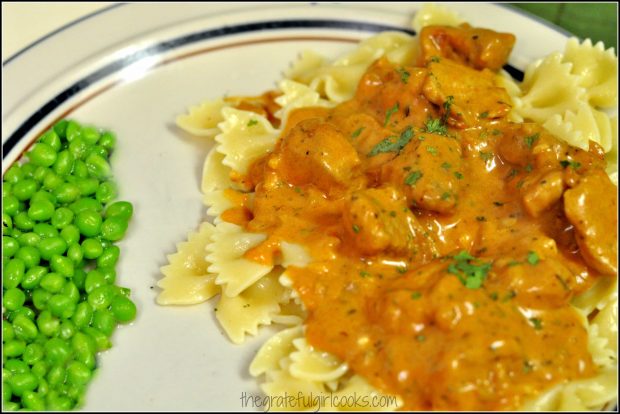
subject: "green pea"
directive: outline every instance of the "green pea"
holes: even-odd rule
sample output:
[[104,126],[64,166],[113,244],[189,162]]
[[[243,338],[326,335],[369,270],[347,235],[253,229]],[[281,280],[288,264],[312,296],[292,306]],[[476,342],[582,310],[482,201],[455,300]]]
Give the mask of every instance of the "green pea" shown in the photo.
[[76,287],[81,290],[85,290],[85,281],[87,276],[85,271],[81,268],[79,268],[75,270],[72,280]]
[[93,237],[99,234],[101,230],[102,224],[102,220],[101,216],[98,212],[91,210],[85,210],[76,214],[75,223],[78,228],[83,235],[87,237]]
[[21,282],[21,288],[32,290],[39,286],[40,282],[45,274],[48,272],[47,268],[42,266],[33,266],[26,272]]
[[65,256],[59,255],[53,255],[50,261],[50,266],[53,271],[63,276],[67,277],[71,277],[75,271],[74,264],[71,259]]
[[64,285],[62,290],[61,293],[69,298],[73,303],[77,304],[80,298],[80,294],[79,290],[76,285],[73,281],[69,281]]
[[101,146],[110,151],[113,150],[116,144],[116,139],[115,134],[109,131],[105,131],[101,136],[98,143]]
[[2,215],[2,225],[3,225],[2,229],[2,233],[7,235],[10,234],[10,233],[13,228],[12,218],[8,214],[4,213]]
[[116,272],[114,268],[109,268],[105,267],[107,268],[101,268],[97,269],[103,274],[104,279],[108,285],[112,285],[115,283],[116,279]]
[[89,177],[89,170],[86,164],[83,160],[79,159],[75,161],[74,167],[73,176],[80,179],[84,179]]
[[111,175],[111,168],[106,159],[96,154],[92,153],[85,159],[86,165],[90,174],[95,177],[101,180],[105,179]]
[[61,291],[65,283],[65,278],[61,275],[53,272],[48,274],[44,275],[40,283],[41,287],[51,293],[57,293]]
[[37,328],[34,322],[26,316],[22,314],[17,315],[13,321],[13,328],[15,332],[16,337],[26,340],[32,340],[36,337],[38,333]]
[[85,258],[90,259],[95,259],[99,257],[103,254],[104,250],[102,245],[100,241],[94,238],[87,238],[82,242],[81,247]]
[[109,155],[108,151],[103,147],[99,145],[95,145],[91,147],[90,148],[87,154],[87,158],[90,154],[95,154],[105,159],[108,159]]
[[2,319],[2,339],[5,341],[11,340],[14,338],[15,334],[14,335],[14,330],[11,323],[8,320]]
[[101,134],[100,133],[95,127],[89,126],[83,126],[81,132],[81,136],[88,145],[92,146],[96,144],[100,138]]
[[24,175],[24,177],[31,178],[32,178],[37,167],[37,166],[31,163],[25,163],[27,164],[22,164],[21,168]]
[[29,246],[24,246],[20,248],[16,254],[16,257],[21,258],[24,262],[26,270],[36,266],[40,263],[40,256],[39,252],[35,247]]
[[76,304],[67,296],[60,294],[56,294],[49,299],[47,306],[50,311],[53,315],[58,317],[62,319],[67,319],[71,317],[75,312]]
[[22,396],[24,392],[28,391],[32,391],[36,388],[38,384],[38,380],[36,376],[30,373],[24,373],[20,374],[15,374],[9,381],[10,386],[11,384],[13,394],[18,396]]
[[100,212],[103,208],[100,202],[93,198],[88,197],[84,197],[79,199],[68,207],[76,214],[80,213],[80,212],[88,210],[92,210],[96,212]]
[[3,381],[2,391],[3,395],[3,406],[4,404],[5,403],[10,402],[12,395],[12,391],[11,387],[9,383]]
[[51,203],[52,203],[55,207],[57,203],[57,199],[55,195],[44,189],[36,192],[32,197],[30,201],[31,204],[40,201],[47,201]]
[[82,262],[84,255],[82,249],[79,244],[75,243],[68,247],[67,253],[67,257],[76,265]]
[[26,232],[28,233],[24,233],[19,236],[18,241],[21,246],[26,246],[37,247],[39,243],[41,240],[41,236],[40,236],[34,232]]
[[32,294],[32,300],[33,304],[36,309],[41,310],[45,309],[47,305],[47,302],[52,295],[53,294],[44,289],[40,288],[36,288]]
[[113,183],[109,181],[102,183],[99,187],[96,192],[96,199],[103,204],[105,204],[116,198],[118,193],[117,186]]
[[75,225],[71,224],[64,227],[60,232],[60,237],[64,240],[67,245],[75,244],[79,242],[80,236],[80,231]]
[[59,237],[49,237],[51,238],[42,239],[39,243],[38,247],[42,258],[49,261],[54,255],[61,255],[66,252],[67,246],[67,242],[63,238]]
[[136,316],[136,305],[128,298],[124,296],[115,296],[111,304],[111,310],[115,317],[118,322],[125,323],[130,322],[134,320]]
[[110,217],[105,220],[101,226],[101,233],[103,238],[110,241],[117,241],[121,240],[124,236],[128,226],[128,222],[118,217]]
[[67,371],[68,377],[68,381],[74,384],[78,384],[83,385],[87,384],[91,377],[91,373],[86,365],[78,361],[72,361],[68,366]]
[[93,317],[92,326],[100,331],[109,337],[111,336],[116,328],[116,320],[112,312],[106,309],[100,309],[95,311]]
[[36,223],[33,227],[33,231],[42,238],[56,238],[59,236],[59,232],[55,227],[48,223]]
[[54,190],[60,186],[64,182],[63,178],[59,176],[54,172],[50,170],[46,175],[44,178],[43,183],[43,188],[50,190]]
[[99,186],[99,181],[94,178],[87,178],[76,181],[76,184],[80,190],[80,194],[82,197],[91,195],[95,194]]
[[19,200],[15,196],[11,194],[12,195],[3,196],[3,212],[7,214],[12,217],[19,212]]
[[22,306],[14,311],[8,312],[8,319],[10,322],[14,322],[15,318],[16,318],[21,315],[33,321],[36,315],[34,311],[28,307],[26,306]]
[[81,136],[74,138],[69,144],[68,148],[71,153],[75,158],[77,160],[81,160],[85,157],[88,150],[89,146],[84,140]]
[[26,295],[21,289],[17,288],[9,288],[4,291],[3,296],[3,305],[6,309],[10,311],[14,311],[24,305],[26,299]]
[[29,159],[34,165],[39,166],[49,167],[54,164],[57,158],[57,152],[49,145],[41,142],[35,144],[32,149],[28,154]]
[[56,161],[53,166],[53,169],[56,174],[60,176],[65,176],[70,174],[73,170],[75,159],[74,155],[68,150],[64,150],[59,153]]
[[17,357],[21,356],[25,351],[26,347],[26,342],[21,340],[12,340],[8,341],[5,341],[3,345],[3,351],[5,356],[10,358]]
[[50,170],[49,169],[48,167],[44,167],[41,166],[37,167],[33,174],[33,179],[42,185],[46,176]]
[[[43,396],[35,392],[31,391],[24,391],[21,399],[22,403],[27,409],[35,411],[41,411],[45,410],[46,405]],[[37,379],[37,386],[39,385]]]
[[45,378],[39,376],[35,374],[39,380],[39,384],[37,388],[37,391],[41,396],[45,396],[49,393],[50,389],[49,385],[45,379]]
[[100,309],[104,309],[110,306],[114,298],[115,293],[111,286],[106,285],[100,286],[92,290],[88,295],[88,302],[95,310]]
[[68,204],[73,202],[79,198],[80,194],[79,188],[76,184],[70,183],[63,183],[54,190],[54,193],[59,203]]
[[22,359],[29,365],[33,365],[38,362],[42,360],[44,355],[44,350],[42,345],[36,343],[32,343],[27,345],[23,354]]
[[61,396],[57,396],[47,400],[47,406],[49,410],[54,411],[69,411],[74,408],[74,404],[69,397]]
[[110,341],[106,335],[97,329],[92,327],[85,327],[82,331],[93,338],[96,346],[96,350],[99,352],[109,349],[112,345]]
[[[37,360],[33,365],[31,369],[31,372],[40,379],[44,377],[47,373],[49,369],[49,365],[46,361],[42,360]],[[41,351],[44,352],[43,348],[41,346]],[[40,346],[42,345],[38,344],[36,344]]]
[[87,273],[84,286],[86,293],[91,293],[95,289],[102,286],[106,285],[105,277],[101,271],[97,269],[93,269]]
[[72,347],[76,354],[87,353],[94,354],[97,349],[95,341],[93,337],[83,332],[76,332],[71,340]]
[[4,181],[8,182],[9,183],[14,184],[23,179],[24,175],[19,165],[17,164],[13,164],[7,171],[3,177]]
[[27,213],[22,211],[16,214],[13,219],[13,223],[15,228],[25,231],[32,230],[35,224],[35,222],[29,217]]
[[21,407],[20,404],[16,403],[17,402],[8,401],[3,404],[3,410],[8,411],[16,411],[20,410]]
[[77,304],[76,309],[72,317],[72,320],[76,327],[81,328],[88,326],[91,322],[93,315],[94,310],[91,305],[87,302],[81,302]]
[[68,120],[65,126],[65,136],[68,142],[72,141],[77,137],[81,136],[81,132],[82,128],[80,124],[77,122],[73,120]]
[[13,194],[12,193],[13,184],[5,181],[4,180],[1,188],[2,190],[2,195],[3,199]]
[[13,195],[20,201],[24,201],[29,200],[38,189],[39,185],[34,179],[26,178],[14,184],[13,189]]
[[24,276],[25,268],[25,264],[22,259],[15,258],[10,260],[9,260],[2,274],[3,286],[5,289],[16,288],[21,282]]
[[53,364],[64,364],[71,356],[71,348],[68,341],[64,340],[60,338],[52,338],[44,345],[45,351],[45,358]]
[[104,248],[102,253],[97,259],[97,263],[98,267],[113,268],[118,261],[120,253],[120,247],[113,245]]
[[28,210],[28,214],[31,219],[37,221],[45,221],[50,219],[54,213],[54,205],[50,202],[46,200],[36,202],[32,202]]
[[51,221],[52,225],[58,229],[62,229],[72,223],[74,216],[73,211],[66,207],[60,207],[52,214]]
[[76,326],[69,320],[65,320],[61,323],[60,328],[59,337],[65,340],[69,340],[76,332]]
[[61,384],[65,382],[66,375],[66,371],[62,365],[53,365],[49,370],[46,378],[49,385],[53,387]]
[[[29,368],[27,364],[21,360],[15,359],[8,359],[4,364],[3,368],[9,371],[12,375],[8,377],[9,379],[15,376],[15,375],[27,373],[29,372]],[[4,369],[3,372],[3,381],[4,379]]]
[[60,323],[59,319],[53,316],[49,310],[42,310],[37,318],[37,325],[41,333],[46,336],[51,337],[55,337],[59,330]]
[[2,246],[3,256],[10,258],[14,257],[18,250],[19,250],[20,246],[19,242],[14,238],[10,236],[2,236]]
[[59,134],[53,129],[45,132],[41,137],[39,141],[50,146],[53,150],[57,152],[60,150],[62,143]]

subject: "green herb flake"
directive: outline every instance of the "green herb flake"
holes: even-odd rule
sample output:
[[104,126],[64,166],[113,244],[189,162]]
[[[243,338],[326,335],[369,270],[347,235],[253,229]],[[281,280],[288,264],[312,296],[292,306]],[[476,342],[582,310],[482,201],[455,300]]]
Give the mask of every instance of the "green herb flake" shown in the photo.
[[532,164],[527,164],[525,168],[525,170],[527,173],[532,172],[533,168]]
[[404,68],[400,68],[396,70],[399,73],[401,80],[404,84],[407,84],[410,76],[410,73],[406,70]]
[[420,334],[416,336],[416,340],[419,342],[423,342],[427,339],[426,338],[425,336]]
[[456,275],[461,283],[466,287],[470,289],[477,289],[481,287],[492,265],[492,262],[482,262],[475,258],[465,251],[462,251],[453,257],[455,262],[450,264],[447,269],[447,272]]
[[371,150],[368,155],[370,157],[375,156],[381,153],[394,152],[400,152],[409,142],[413,137],[413,130],[411,126],[408,126],[401,134],[399,138],[395,141],[393,141],[394,136],[386,138],[377,144]]
[[353,223],[352,229],[356,234],[360,232],[360,229],[358,225],[354,224]]
[[496,292],[492,292],[489,296],[493,301],[497,301],[498,299],[498,293]]
[[397,267],[397,272],[401,274],[403,274],[407,272],[408,270],[409,269],[405,266],[399,266],[401,267]]
[[533,369],[534,367],[529,361],[525,360],[523,362],[523,373],[530,373]]
[[420,299],[422,297],[422,293],[416,291],[411,294],[411,298],[415,300]]
[[351,134],[351,138],[357,138],[365,128],[366,127],[360,127]]
[[527,262],[532,265],[534,265],[538,264],[539,260],[540,260],[537,254],[533,251],[529,251],[527,255]]
[[441,200],[446,200],[450,198],[451,197],[451,193],[449,192],[444,192],[441,196]]
[[478,216],[477,215],[476,220],[480,222],[484,222],[486,221],[486,217],[484,216]]
[[372,274],[368,273],[370,272],[364,271],[363,270],[359,272],[359,275],[363,278],[368,277]]
[[409,185],[410,186],[414,186],[417,182],[418,180],[422,178],[423,174],[421,171],[415,171],[411,172],[405,179],[405,184]]
[[252,119],[247,123],[247,127],[251,127],[258,124],[258,121],[254,119]]
[[512,299],[517,296],[517,295],[515,291],[511,290],[502,298],[502,302],[506,302],[511,300]]
[[492,159],[494,155],[492,152],[489,152],[479,151],[480,157],[486,162]]
[[542,329],[542,323],[541,319],[533,317],[531,318],[529,318],[529,320],[532,324],[535,330],[539,330]]
[[502,134],[502,133],[499,129],[495,129],[491,131],[492,135],[496,136]]
[[484,119],[488,117],[489,116],[489,112],[488,111],[484,111],[486,112],[483,112],[479,114],[479,118]]
[[500,207],[506,204],[503,202],[498,201],[494,201],[493,204],[496,206]]
[[535,141],[539,139],[539,133],[535,133],[535,134],[525,137],[524,140],[528,148],[532,148],[533,145]]
[[386,127],[387,126],[392,115],[396,113],[399,109],[399,103],[397,102],[393,107],[388,109],[386,112],[385,120],[384,123],[384,127]]
[[581,167],[581,163],[570,160],[564,160],[560,161],[561,166],[565,169],[570,166],[572,168],[575,170]]
[[441,164],[441,167],[446,170],[449,170],[451,168],[451,164],[447,162],[445,162]]
[[438,56],[432,56],[430,59],[430,61],[436,63],[440,62],[440,57]]
[[438,152],[437,148],[433,146],[426,146],[426,151],[434,156],[436,156]]
[[457,171],[455,173],[454,171],[454,176],[459,180],[463,179],[464,178],[463,174]]
[[507,263],[508,268],[509,267],[513,267],[519,265],[523,264],[522,263],[522,262],[515,260],[511,260],[511,261]]
[[442,123],[441,119],[438,119],[428,118],[426,122],[425,123],[424,130],[429,133],[433,133],[446,136],[447,134],[447,127]]

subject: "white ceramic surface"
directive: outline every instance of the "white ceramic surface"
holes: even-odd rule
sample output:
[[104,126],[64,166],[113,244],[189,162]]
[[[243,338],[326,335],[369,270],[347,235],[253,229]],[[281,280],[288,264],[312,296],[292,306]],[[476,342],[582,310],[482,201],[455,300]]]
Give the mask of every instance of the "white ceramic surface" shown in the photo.
[[[231,344],[223,335],[213,315],[211,303],[185,308],[158,307],[155,302],[160,267],[166,264],[166,255],[175,252],[175,243],[183,240],[206,217],[199,189],[201,166],[211,143],[184,135],[174,125],[174,117],[190,105],[226,94],[258,94],[273,87],[283,71],[303,49],[311,49],[332,57],[353,47],[349,40],[358,40],[373,34],[366,30],[312,27],[266,28],[207,38],[204,32],[258,22],[333,20],[370,23],[407,28],[419,3],[304,4],[264,3],[239,4],[169,3],[137,3],[115,7],[69,27],[39,43],[8,61],[3,68],[2,114],[3,172],[46,127],[63,115],[115,131],[120,139],[112,164],[121,189],[121,198],[134,202],[135,213],[126,239],[121,243],[122,257],[118,269],[118,283],[131,289],[140,314],[132,325],[119,328],[113,338],[114,347],[100,357],[100,371],[88,390],[86,411],[143,411],[252,410],[241,405],[242,392],[258,394],[258,387],[247,371],[249,362],[269,331],[239,347]],[[451,6],[474,25],[515,33],[518,39],[510,63],[519,68],[534,59],[564,47],[565,35],[500,5],[462,3]],[[184,39],[187,43],[174,48],[166,41]],[[189,35],[202,33],[204,38],[191,43]],[[123,59],[134,60],[127,68]],[[139,54],[151,47],[151,54]]]

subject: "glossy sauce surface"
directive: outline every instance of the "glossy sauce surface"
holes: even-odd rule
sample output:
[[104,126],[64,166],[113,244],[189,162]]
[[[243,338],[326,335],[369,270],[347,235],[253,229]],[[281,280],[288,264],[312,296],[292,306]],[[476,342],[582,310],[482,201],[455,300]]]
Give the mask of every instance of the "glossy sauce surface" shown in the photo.
[[507,57],[514,38],[466,27],[460,29],[428,28],[420,34],[423,53],[417,66],[398,67],[383,59],[376,62],[364,74],[354,98],[332,109],[306,108],[292,112],[274,152],[254,164],[243,183],[256,194],[251,202],[238,194],[230,194],[238,206],[224,213],[222,218],[270,236],[245,257],[265,263],[278,263],[280,240],[303,245],[314,260],[308,267],[286,269],[308,312],[305,335],[312,346],[334,354],[383,392],[401,396],[406,410],[493,410],[518,408],[524,400],[561,381],[591,376],[596,372],[587,345],[587,333],[569,300],[589,287],[599,277],[617,275],[617,191],[604,172],[603,153],[594,145],[589,152],[569,147],[535,124],[513,124],[506,120],[511,100],[503,89],[495,85],[495,72]]

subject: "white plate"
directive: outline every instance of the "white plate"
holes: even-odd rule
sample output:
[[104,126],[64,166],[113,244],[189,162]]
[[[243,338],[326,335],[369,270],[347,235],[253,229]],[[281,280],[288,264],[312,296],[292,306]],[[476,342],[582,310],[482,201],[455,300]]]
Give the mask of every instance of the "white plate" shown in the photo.
[[[118,329],[113,338],[114,347],[99,358],[100,371],[88,390],[86,410],[106,411],[127,410],[251,410],[241,404],[242,393],[259,394],[258,387],[247,371],[252,356],[266,337],[266,332],[241,347],[232,345],[220,331],[210,303],[186,308],[158,307],[155,302],[160,267],[166,264],[166,255],[175,252],[175,243],[183,240],[205,217],[199,186],[202,162],[212,143],[188,137],[174,127],[175,116],[194,103],[226,94],[249,95],[269,90],[300,51],[309,48],[331,57],[352,47],[352,43],[385,28],[408,28],[418,3],[317,4],[206,4],[202,3],[180,4],[137,3],[112,7],[50,36],[6,61],[3,66],[2,116],[3,172],[51,123],[63,116],[116,131],[119,141],[112,165],[121,189],[121,198],[134,202],[135,213],[126,239],[121,243],[122,257],[118,267],[119,283],[132,289],[132,296],[140,311],[134,324]],[[518,39],[510,63],[521,70],[526,63],[565,46],[565,34],[502,6],[486,4],[448,4],[474,25],[515,33]]]

